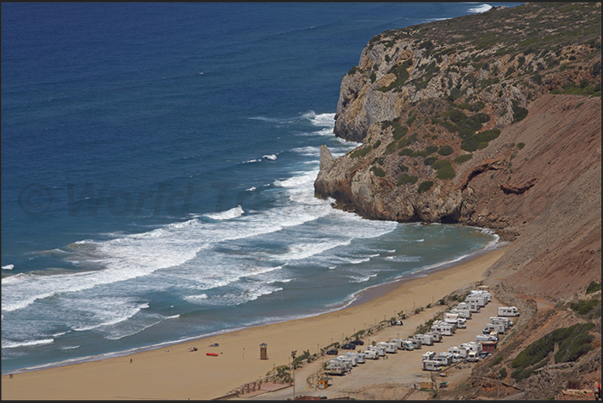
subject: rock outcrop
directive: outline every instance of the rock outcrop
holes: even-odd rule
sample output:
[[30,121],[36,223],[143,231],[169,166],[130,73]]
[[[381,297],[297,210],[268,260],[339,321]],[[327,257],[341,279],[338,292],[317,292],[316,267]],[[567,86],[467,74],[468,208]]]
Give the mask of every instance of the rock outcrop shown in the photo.
[[[493,269],[512,266],[517,272],[508,282],[518,290],[530,283],[531,292],[552,298],[567,296],[600,277],[601,118],[600,83],[600,3],[571,4],[567,3],[530,4],[385,32],[371,39],[361,55],[359,63],[342,80],[334,131],[337,136],[364,144],[334,160],[326,147],[321,148],[321,169],[314,186],[318,197],[333,197],[338,207],[374,219],[452,223],[461,223],[494,229],[505,240],[515,241]],[[570,285],[562,279],[569,274],[575,277]]]

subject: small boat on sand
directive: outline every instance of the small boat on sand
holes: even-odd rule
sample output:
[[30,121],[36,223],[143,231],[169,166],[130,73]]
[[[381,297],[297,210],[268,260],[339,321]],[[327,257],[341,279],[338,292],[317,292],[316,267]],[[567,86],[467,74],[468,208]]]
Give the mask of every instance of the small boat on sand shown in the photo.
[[218,356],[218,354],[216,353],[209,353],[209,352],[205,354],[208,356]]

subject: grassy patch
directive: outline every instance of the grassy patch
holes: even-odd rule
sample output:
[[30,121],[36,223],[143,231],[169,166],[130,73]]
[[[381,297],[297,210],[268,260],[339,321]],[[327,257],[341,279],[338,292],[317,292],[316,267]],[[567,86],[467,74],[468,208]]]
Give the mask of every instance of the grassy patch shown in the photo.
[[400,186],[404,184],[414,184],[418,181],[418,177],[416,176],[411,176],[405,173],[400,177],[396,184],[396,186]]
[[437,173],[436,175],[438,179],[451,179],[455,177],[455,172],[451,165],[450,161],[446,160],[440,160],[432,163],[432,168],[436,169]]
[[353,151],[350,156],[352,158],[364,157],[365,156],[372,150],[372,146],[368,145],[368,146],[361,148],[359,148]]
[[595,292],[601,290],[601,284],[594,281],[590,281],[592,282],[587,286],[586,293],[587,294]]
[[463,154],[465,155],[461,155],[454,160],[457,163],[463,163],[471,159],[472,159],[472,154]]
[[444,145],[446,146],[442,146],[438,151],[438,154],[445,156],[452,154],[454,151],[451,146],[447,145]]
[[383,177],[385,176],[385,172],[382,168],[375,166],[374,165],[371,169],[375,175],[379,177]]

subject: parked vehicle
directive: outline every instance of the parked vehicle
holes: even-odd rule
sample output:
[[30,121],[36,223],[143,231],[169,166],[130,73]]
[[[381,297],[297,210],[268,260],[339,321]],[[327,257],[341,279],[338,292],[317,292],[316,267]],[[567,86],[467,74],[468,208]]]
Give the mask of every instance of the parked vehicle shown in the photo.
[[448,352],[452,354],[455,354],[459,355],[463,358],[467,357],[468,353],[468,351],[466,348],[462,348],[457,346],[453,346],[453,347],[448,348]]
[[415,349],[420,349],[422,346],[422,342],[421,337],[418,336],[420,335],[414,335],[412,338],[413,344]]
[[397,347],[396,343],[390,342],[379,342],[378,341],[377,346],[381,346],[385,348],[385,352],[390,354],[397,353],[398,348]]
[[438,355],[433,357],[432,360],[437,362],[442,366],[447,366],[451,364],[452,362],[452,354],[448,353],[441,353]]
[[330,349],[326,351],[326,354],[329,355],[338,355],[338,350],[333,348],[334,349]]
[[354,352],[347,352],[343,355],[346,356],[347,356],[355,358],[357,360],[356,364],[362,364],[366,363],[365,359],[365,355],[364,353]]
[[434,342],[441,342],[442,340],[442,334],[436,331],[431,331],[424,334],[427,335],[431,337]]
[[364,345],[364,342],[362,340],[358,339],[352,341],[350,342],[356,345]]
[[419,340],[422,346],[423,345],[433,345],[434,341],[434,336],[430,334],[416,334],[418,335],[413,336],[413,341],[415,340]]
[[350,362],[350,363],[352,366],[353,367],[357,366],[358,362],[358,358],[355,356],[341,355],[336,358],[337,360],[346,361]]
[[356,344],[352,343],[348,343],[341,346],[342,349],[347,350],[355,350],[356,346]]
[[348,368],[347,369],[347,364],[343,362],[334,360],[331,360],[327,362],[326,368],[325,368],[327,373],[331,375],[342,375],[346,373]]
[[365,359],[369,359],[378,360],[379,358],[379,354],[377,350],[369,350],[367,347],[367,350],[363,353]]
[[395,320],[391,322],[391,325],[394,326],[402,326],[403,324],[404,323],[400,320]]
[[431,351],[427,351],[426,353],[422,354],[422,361],[432,360],[435,355],[435,352]]
[[479,354],[479,352],[474,351],[470,351],[466,359],[469,362],[475,362],[479,360],[480,359]]
[[452,308],[450,312],[458,314],[460,318],[461,317],[466,319],[470,319],[472,314],[469,308],[465,309],[457,308]]
[[442,370],[441,366],[438,362],[431,360],[424,360],[426,361],[422,361],[421,366],[422,370],[433,371],[440,371]]
[[519,316],[519,312],[515,306],[511,306],[513,307],[498,307],[498,315],[499,317],[512,316]]
[[378,352],[376,353],[380,356],[385,356],[385,348],[381,346],[373,346],[369,345],[366,349],[367,351],[371,351],[373,350]]

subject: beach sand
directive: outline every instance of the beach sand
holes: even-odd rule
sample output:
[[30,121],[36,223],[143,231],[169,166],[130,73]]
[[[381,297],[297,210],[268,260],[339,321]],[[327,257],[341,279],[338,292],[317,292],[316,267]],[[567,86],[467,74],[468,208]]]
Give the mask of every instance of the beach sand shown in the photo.
[[[501,247],[445,269],[433,272],[427,276],[399,282],[394,285],[372,289],[371,293],[384,292],[380,296],[338,311],[312,317],[245,329],[124,356],[52,368],[2,376],[1,399],[61,400],[78,399],[187,399],[206,400],[222,396],[237,387],[260,378],[277,366],[288,364],[293,349],[299,355],[306,350],[313,354],[323,347],[392,316],[399,312],[410,313],[416,308],[425,307],[452,292],[481,280],[486,269],[502,256],[507,247]],[[268,360],[259,360],[261,343],[266,343]],[[219,356],[206,356],[207,352],[217,353]],[[190,347],[197,347],[198,351],[190,352]],[[208,347],[217,342],[220,347]]]

